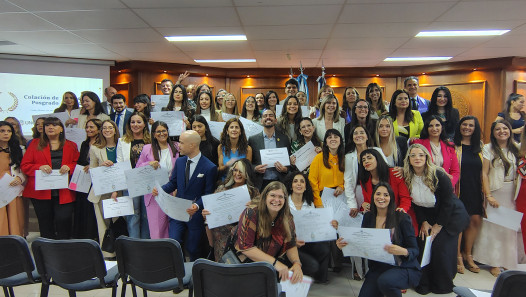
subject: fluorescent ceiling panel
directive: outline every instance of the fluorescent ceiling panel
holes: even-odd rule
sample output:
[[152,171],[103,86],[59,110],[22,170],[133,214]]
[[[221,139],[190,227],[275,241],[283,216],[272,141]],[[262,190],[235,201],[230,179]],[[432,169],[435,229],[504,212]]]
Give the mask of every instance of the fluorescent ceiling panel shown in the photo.
[[170,36],[164,37],[169,41],[232,41],[247,40],[246,36],[244,35],[219,35],[215,36]]
[[389,58],[385,58],[384,61],[437,61],[448,60],[452,58],[453,57],[387,57]]
[[503,35],[511,30],[451,30],[449,31],[423,31],[418,33],[415,37],[456,37],[477,36],[496,36]]
[[208,60],[204,59],[202,60],[193,60],[197,63],[239,63],[246,62],[244,63],[251,62],[256,62],[256,59],[214,59]]

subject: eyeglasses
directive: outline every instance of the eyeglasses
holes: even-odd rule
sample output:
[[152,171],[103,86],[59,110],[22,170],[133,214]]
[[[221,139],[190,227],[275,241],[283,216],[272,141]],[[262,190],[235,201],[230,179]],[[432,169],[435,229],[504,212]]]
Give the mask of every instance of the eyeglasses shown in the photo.
[[114,127],[112,126],[110,127],[103,127],[102,130],[105,131],[109,131],[114,130]]
[[158,131],[155,131],[155,133],[159,135],[162,134],[166,134],[169,132],[166,130],[162,130]]
[[356,106],[357,109],[368,109],[368,106]]

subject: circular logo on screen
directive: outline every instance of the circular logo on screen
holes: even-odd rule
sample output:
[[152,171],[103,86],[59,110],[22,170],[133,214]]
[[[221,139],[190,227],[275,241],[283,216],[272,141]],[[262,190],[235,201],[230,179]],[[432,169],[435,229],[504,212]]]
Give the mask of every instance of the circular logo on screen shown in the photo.
[[13,111],[17,108],[18,104],[18,99],[14,93],[10,92],[0,92],[0,112],[2,112],[6,110],[9,111]]

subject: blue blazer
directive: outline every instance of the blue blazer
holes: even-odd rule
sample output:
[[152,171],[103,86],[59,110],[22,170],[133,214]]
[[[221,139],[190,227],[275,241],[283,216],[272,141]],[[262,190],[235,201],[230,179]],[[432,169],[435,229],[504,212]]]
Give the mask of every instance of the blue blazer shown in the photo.
[[203,208],[201,196],[214,193],[217,173],[217,167],[208,159],[202,154],[191,177],[189,180],[188,185],[185,185],[185,171],[188,158],[187,156],[180,157],[177,159],[168,183],[162,186],[163,190],[167,193],[171,193],[177,189],[177,193],[176,197],[191,200],[199,206],[199,213]]
[[[132,109],[126,108],[126,113],[125,111],[124,119],[121,118],[121,120],[124,120],[124,127],[126,127],[126,123],[128,122],[131,117],[132,114],[134,110]],[[115,122],[116,122],[116,113],[115,111],[109,115],[111,120]],[[122,135],[121,136],[122,138]]]

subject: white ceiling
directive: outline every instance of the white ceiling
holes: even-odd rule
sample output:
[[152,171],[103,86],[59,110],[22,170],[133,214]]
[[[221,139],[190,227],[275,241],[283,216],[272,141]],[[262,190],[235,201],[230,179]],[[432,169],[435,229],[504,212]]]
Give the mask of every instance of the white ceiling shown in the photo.
[[[0,45],[1,53],[113,60],[117,61],[138,60],[194,64],[194,59],[256,58],[258,63],[201,64],[205,66],[228,67],[298,67],[301,60],[304,67],[344,67],[400,66],[430,63],[400,62],[382,62],[387,57],[416,56],[454,56],[450,61],[457,61],[512,56],[526,56],[526,1],[474,0],[37,0],[0,0],[0,41],[11,41],[13,45]],[[497,37],[468,37],[414,38],[420,30],[453,30],[482,29],[512,29],[510,33]],[[215,35],[220,34],[246,34],[248,41],[170,43],[164,39],[163,35]]]

